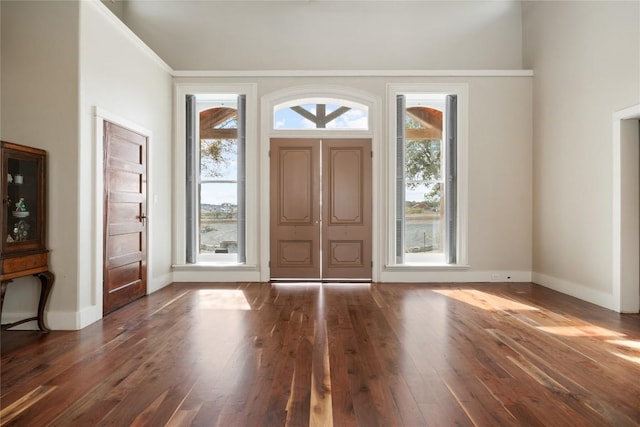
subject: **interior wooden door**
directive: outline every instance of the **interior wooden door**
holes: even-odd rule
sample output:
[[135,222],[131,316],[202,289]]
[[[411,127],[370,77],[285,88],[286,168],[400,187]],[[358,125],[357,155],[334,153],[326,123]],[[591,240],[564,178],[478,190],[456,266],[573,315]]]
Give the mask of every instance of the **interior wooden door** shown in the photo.
[[322,257],[323,263],[322,274],[323,278],[340,279],[370,279],[372,271],[372,249],[371,152],[371,141],[367,139],[323,139],[322,144],[322,192],[323,196],[322,233]]
[[371,279],[371,141],[366,139],[272,139],[270,157],[270,195],[271,199],[270,218],[270,270],[272,279]]
[[271,206],[270,213],[271,255],[270,268],[272,278],[285,278],[289,279],[308,278],[316,279],[321,277],[320,272],[320,145],[318,140],[308,139],[272,139],[270,157],[270,188]]
[[111,312],[134,300],[147,294],[146,265],[146,163],[147,137],[109,122],[104,121],[104,255],[103,310],[104,314]]

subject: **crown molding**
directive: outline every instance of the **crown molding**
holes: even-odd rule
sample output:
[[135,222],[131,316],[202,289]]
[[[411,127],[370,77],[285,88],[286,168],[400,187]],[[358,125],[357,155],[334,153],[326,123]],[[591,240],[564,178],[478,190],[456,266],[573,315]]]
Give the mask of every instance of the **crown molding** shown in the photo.
[[533,70],[521,69],[495,69],[493,70],[215,70],[174,70],[171,74],[175,77],[532,77],[534,74]]

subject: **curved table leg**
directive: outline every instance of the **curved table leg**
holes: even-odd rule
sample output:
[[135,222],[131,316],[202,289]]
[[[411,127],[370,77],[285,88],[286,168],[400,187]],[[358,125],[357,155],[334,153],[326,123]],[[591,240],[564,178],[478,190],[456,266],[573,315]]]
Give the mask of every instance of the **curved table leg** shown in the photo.
[[8,281],[4,281],[0,282],[0,314],[2,313],[2,309],[5,295],[8,284],[12,281],[10,280],[6,280]]
[[38,306],[37,321],[39,329],[45,332],[49,332],[49,329],[46,327],[44,319],[44,312],[47,301],[52,288],[55,277],[53,273],[49,271],[46,271],[41,273],[35,274],[34,276],[38,277],[41,283],[41,289],[39,302]]

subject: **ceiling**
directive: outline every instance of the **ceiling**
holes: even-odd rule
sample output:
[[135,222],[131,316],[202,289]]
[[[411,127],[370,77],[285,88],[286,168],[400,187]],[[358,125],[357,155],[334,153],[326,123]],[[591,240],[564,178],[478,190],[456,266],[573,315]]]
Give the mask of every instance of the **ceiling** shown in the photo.
[[206,1],[138,0],[122,1],[102,0],[106,5],[150,47],[175,70],[268,70],[425,69],[517,69],[521,67],[521,10],[519,1],[374,1],[366,0],[346,1],[262,0]]

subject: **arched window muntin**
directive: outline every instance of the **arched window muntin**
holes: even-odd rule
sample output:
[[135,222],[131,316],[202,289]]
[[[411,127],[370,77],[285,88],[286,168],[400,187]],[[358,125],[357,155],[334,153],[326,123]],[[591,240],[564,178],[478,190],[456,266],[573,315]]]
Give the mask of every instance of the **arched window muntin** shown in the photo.
[[369,132],[371,128],[371,118],[369,106],[355,101],[339,97],[310,96],[286,100],[273,106],[271,126],[272,131],[280,132],[297,131],[313,132],[330,131],[339,131],[352,132],[359,131]]

